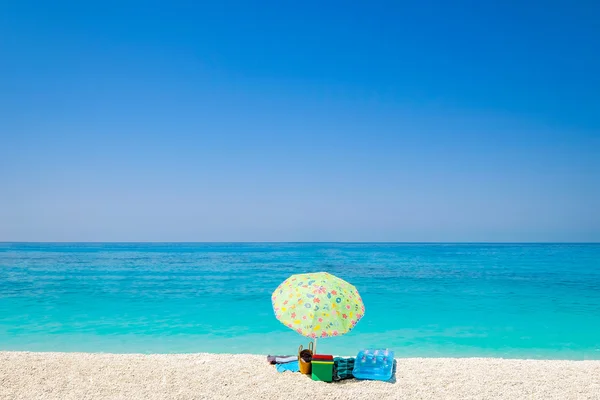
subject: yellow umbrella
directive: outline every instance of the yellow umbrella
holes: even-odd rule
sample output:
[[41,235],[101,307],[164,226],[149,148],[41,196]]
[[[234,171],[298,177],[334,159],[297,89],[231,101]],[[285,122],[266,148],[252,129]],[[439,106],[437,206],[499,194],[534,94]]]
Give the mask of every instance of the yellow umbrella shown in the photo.
[[350,331],[364,315],[366,309],[356,288],[347,282],[335,276],[325,272],[292,275],[277,287],[272,296],[272,303],[276,318],[283,324],[304,336],[314,339],[316,352],[316,339],[342,335]]

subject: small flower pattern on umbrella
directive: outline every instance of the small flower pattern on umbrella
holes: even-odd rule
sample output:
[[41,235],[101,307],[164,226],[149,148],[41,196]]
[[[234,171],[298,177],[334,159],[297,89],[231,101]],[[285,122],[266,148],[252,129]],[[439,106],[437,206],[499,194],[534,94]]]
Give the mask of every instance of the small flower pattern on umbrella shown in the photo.
[[[361,297],[355,287],[343,280],[327,273],[313,273],[292,276],[286,280],[273,292],[272,299],[273,309],[277,319],[300,334],[310,338],[340,336],[350,331],[364,315],[365,308]],[[340,306],[344,312],[339,311]]]

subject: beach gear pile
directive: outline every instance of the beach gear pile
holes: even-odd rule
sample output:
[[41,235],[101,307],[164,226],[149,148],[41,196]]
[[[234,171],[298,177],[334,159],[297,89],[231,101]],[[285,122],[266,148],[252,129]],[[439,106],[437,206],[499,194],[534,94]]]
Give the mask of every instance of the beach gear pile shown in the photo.
[[306,375],[310,375],[314,381],[335,382],[347,379],[373,380],[388,381],[392,378],[395,365],[394,352],[388,349],[364,349],[359,351],[356,358],[345,358],[322,354],[313,354],[311,349],[303,349],[301,345],[298,356],[267,356],[268,362],[275,364],[278,372],[299,372]]

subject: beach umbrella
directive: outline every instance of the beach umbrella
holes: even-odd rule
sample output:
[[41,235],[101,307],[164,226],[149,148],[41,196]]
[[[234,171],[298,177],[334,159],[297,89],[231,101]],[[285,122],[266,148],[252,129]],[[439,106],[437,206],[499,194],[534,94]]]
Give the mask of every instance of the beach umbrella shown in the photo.
[[351,331],[365,313],[365,308],[357,289],[349,283],[331,274],[324,272],[311,273],[292,275],[278,286],[272,294],[272,303],[275,316],[280,322],[304,336],[313,339],[315,352],[317,338],[340,336]]

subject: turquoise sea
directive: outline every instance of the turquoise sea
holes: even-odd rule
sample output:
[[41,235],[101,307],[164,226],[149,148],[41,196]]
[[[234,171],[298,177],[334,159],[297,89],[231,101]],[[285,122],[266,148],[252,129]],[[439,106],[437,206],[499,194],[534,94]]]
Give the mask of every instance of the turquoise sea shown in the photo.
[[361,348],[373,346],[393,348],[399,357],[478,356],[529,358],[600,359],[600,244],[398,244],[288,243],[260,244],[220,243],[216,244],[176,243],[153,244],[131,243],[65,244],[0,243],[0,350],[173,353],[186,352],[253,353],[295,353],[298,345],[309,341],[279,323],[273,316],[270,294],[290,274],[325,270],[354,284],[364,299],[366,314],[353,331],[345,336],[320,340],[320,351],[352,356]]

